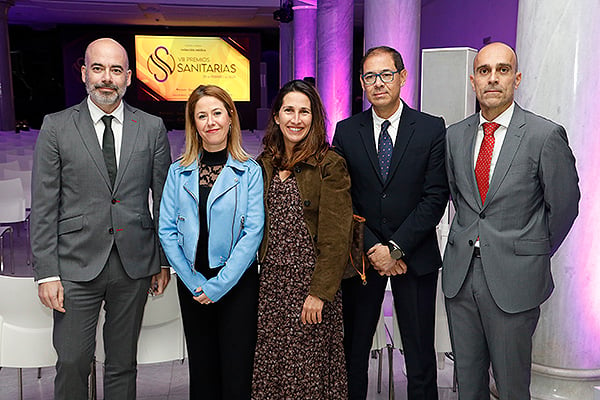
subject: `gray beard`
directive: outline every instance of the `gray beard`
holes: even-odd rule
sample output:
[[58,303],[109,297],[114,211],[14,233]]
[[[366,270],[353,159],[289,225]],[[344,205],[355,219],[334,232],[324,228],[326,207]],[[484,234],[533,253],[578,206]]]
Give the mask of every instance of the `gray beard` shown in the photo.
[[90,96],[94,103],[104,105],[113,105],[118,103],[122,99],[126,92],[126,88],[121,89],[117,87],[116,93],[108,95],[104,95],[97,91],[95,86],[91,85],[86,82],[86,90],[89,96]]

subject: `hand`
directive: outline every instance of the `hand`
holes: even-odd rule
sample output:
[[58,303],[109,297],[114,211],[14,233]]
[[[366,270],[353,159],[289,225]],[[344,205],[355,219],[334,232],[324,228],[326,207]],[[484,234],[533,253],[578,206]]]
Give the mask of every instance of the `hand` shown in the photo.
[[367,253],[370,262],[377,271],[382,275],[390,276],[390,272],[394,266],[396,262],[390,255],[389,248],[381,244],[377,244],[369,249]]
[[201,287],[196,288],[196,292],[200,292],[200,295],[196,296],[193,297],[195,301],[199,302],[201,304],[208,305],[206,304],[211,304],[214,302],[203,292]]
[[407,271],[407,264],[401,259],[397,260],[394,266],[391,271],[393,276],[394,275],[401,275],[406,273]]
[[63,313],[67,310],[64,309],[64,290],[61,281],[52,281],[39,284],[38,289],[38,295],[42,304],[51,309],[53,309]]
[[322,322],[322,312],[324,301],[317,297],[309,294],[304,303],[301,315],[301,320],[303,324],[313,324]]
[[150,293],[153,295],[159,295],[163,293],[167,286],[170,280],[170,268],[161,268],[161,272],[152,276],[150,288]]

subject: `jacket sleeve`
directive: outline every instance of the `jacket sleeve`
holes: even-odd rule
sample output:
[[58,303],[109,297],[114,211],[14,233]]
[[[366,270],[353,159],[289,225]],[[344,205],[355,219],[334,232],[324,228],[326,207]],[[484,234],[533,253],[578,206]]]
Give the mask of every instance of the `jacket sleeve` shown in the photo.
[[317,229],[317,245],[318,251],[315,268],[310,287],[310,294],[318,297],[323,300],[332,301],[339,287],[349,255],[349,250],[352,221],[352,206],[350,190],[350,179],[344,159],[336,156],[332,161],[325,163],[322,167],[322,180],[320,186],[320,194]]
[[32,177],[31,231],[31,247],[33,258],[33,268],[36,281],[37,280],[53,276],[60,276],[58,257],[58,220],[60,199],[61,165],[56,130],[51,117],[45,116],[35,147]]
[[206,281],[203,275],[194,270],[186,258],[182,248],[179,244],[178,232],[177,228],[178,208],[178,197],[177,195],[180,183],[178,179],[177,162],[170,167],[163,190],[160,204],[159,227],[158,231],[161,244],[168,262],[193,295],[200,295],[196,290],[198,287],[203,286]]
[[443,119],[438,118],[436,126],[432,126],[436,131],[432,138],[429,150],[427,167],[423,177],[421,199],[399,227],[392,235],[391,239],[400,246],[409,259],[412,252],[420,243],[437,225],[442,217],[449,198],[449,193],[445,162],[445,141],[446,131]]
[[548,136],[542,148],[539,171],[540,179],[544,195],[544,201],[548,216],[548,223],[551,246],[551,254],[554,254],[566,237],[578,213],[578,205],[580,198],[580,193],[578,185],[579,180],[575,165],[575,159],[569,146],[566,132],[562,126],[557,126]]
[[[336,126],[334,137],[332,142],[333,150],[347,160],[347,156],[345,152],[343,140],[343,128],[339,122]],[[382,242],[369,228],[366,223],[364,226],[364,247],[365,251],[367,251],[376,244]]]
[[203,291],[211,300],[215,302],[221,299],[239,280],[244,273],[256,259],[256,255],[263,236],[264,218],[263,191],[263,180],[261,168],[255,164],[250,164],[254,166],[249,170],[248,185],[248,204],[242,231],[240,238],[235,244],[231,253],[225,265],[216,276],[208,280],[202,287]]
[[[163,188],[171,160],[170,151],[170,147],[165,126],[161,118],[159,125],[155,143],[152,170],[152,180],[151,184],[153,205],[153,216],[155,227],[155,231],[158,232],[158,228],[160,211],[160,204]],[[160,261],[162,266],[168,266],[168,262],[161,246],[159,244]]]

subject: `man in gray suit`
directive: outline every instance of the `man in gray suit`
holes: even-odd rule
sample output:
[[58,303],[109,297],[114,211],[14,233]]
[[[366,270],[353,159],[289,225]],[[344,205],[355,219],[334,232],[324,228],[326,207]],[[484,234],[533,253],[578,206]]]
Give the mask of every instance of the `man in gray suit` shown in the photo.
[[532,339],[540,314],[540,304],[549,297],[553,289],[550,267],[550,258],[564,240],[578,213],[579,189],[574,157],[568,144],[566,132],[562,126],[520,108],[514,101],[514,92],[521,80],[515,52],[504,43],[493,43],[482,48],[475,59],[471,82],[482,111],[450,127],[447,136],[447,170],[452,199],[456,212],[450,231],[444,257],[442,280],[455,359],[460,400],[489,400],[489,367],[491,363],[500,399],[529,399]]
[[169,270],[160,266],[168,265],[159,247],[155,224],[149,210],[148,197],[152,190],[155,222],[158,218],[159,203],[170,160],[170,151],[164,124],[160,118],[147,114],[124,103],[122,99],[131,80],[127,53],[121,45],[112,39],[103,38],[90,43],[85,52],[85,64],[80,71],[89,96],[79,104],[65,110],[45,117],[35,149],[32,188],[31,240],[35,278],[39,284],[39,296],[42,303],[55,310],[53,342],[58,355],[55,394],[55,400],[87,400],[87,380],[95,348],[96,327],[101,304],[105,302],[106,320],[103,330],[106,356],[104,380],[105,399],[136,399],[136,362],[137,344],[145,302],[149,288],[155,293],[162,293],[169,280]]

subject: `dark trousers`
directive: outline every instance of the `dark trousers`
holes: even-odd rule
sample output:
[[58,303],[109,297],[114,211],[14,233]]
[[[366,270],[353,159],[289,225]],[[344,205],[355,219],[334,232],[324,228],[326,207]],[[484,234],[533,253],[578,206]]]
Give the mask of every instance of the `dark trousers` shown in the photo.
[[124,271],[117,249],[113,247],[106,265],[98,277],[88,282],[75,282],[63,280],[65,314],[54,311],[54,320],[53,343],[58,355],[55,383],[55,400],[88,400],[88,378],[96,344],[96,331],[101,303],[105,302],[106,319],[103,330],[105,352],[104,395],[107,400],[133,400],[136,396],[136,372],[137,344],[150,281],[150,277],[139,279],[130,279]]
[[[408,400],[437,400],[437,367],[434,343],[435,303],[438,271],[419,277],[412,274],[407,274],[391,277],[391,285],[404,351],[408,382]],[[349,396],[351,400],[366,400],[368,384],[368,368],[370,351],[385,292],[388,277],[383,277],[371,268],[367,273],[367,285],[363,285],[359,277],[342,280],[342,291],[344,322],[344,342],[348,374]]]
[[188,352],[190,391],[190,400],[250,400],[254,354],[256,342],[258,295],[258,274],[256,265],[252,265],[245,273],[234,287],[216,303],[203,305],[195,301],[191,293],[179,279],[177,280],[179,297]]
[[531,398],[529,390],[531,370],[532,337],[540,315],[539,307],[519,313],[510,314],[503,311],[497,306],[490,293],[483,270],[480,258],[473,257],[469,271],[461,289],[454,298],[446,298],[446,304],[458,383],[459,400],[486,400],[490,399],[489,388],[489,367],[491,363],[500,399],[505,400],[522,400]]

